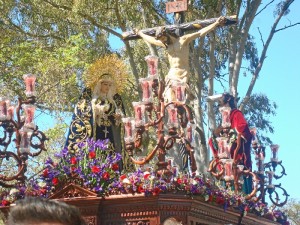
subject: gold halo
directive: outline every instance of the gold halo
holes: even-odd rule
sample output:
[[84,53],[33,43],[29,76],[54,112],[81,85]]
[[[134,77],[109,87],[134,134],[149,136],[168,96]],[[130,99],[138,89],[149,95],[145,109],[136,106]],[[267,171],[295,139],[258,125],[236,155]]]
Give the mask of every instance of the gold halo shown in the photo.
[[87,87],[91,88],[93,90],[103,74],[110,74],[115,84],[117,93],[122,93],[127,83],[128,79],[128,75],[127,68],[123,60],[119,59],[116,54],[110,54],[112,55],[107,55],[97,60],[93,63],[92,63],[83,76],[83,79]]

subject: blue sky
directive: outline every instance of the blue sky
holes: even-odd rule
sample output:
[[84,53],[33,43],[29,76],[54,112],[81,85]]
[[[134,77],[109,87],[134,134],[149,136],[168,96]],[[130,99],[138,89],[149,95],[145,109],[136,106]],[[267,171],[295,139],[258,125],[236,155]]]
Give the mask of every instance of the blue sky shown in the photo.
[[[276,33],[274,36],[268,51],[260,76],[255,85],[254,92],[259,93],[264,93],[273,101],[277,103],[278,107],[276,116],[270,118],[275,129],[275,134],[269,134],[273,142],[280,145],[278,158],[282,160],[286,170],[287,176],[279,180],[274,180],[274,184],[281,183],[290,195],[291,198],[296,198],[300,200],[299,184],[300,185],[298,170],[298,162],[300,165],[300,146],[296,145],[296,140],[300,139],[299,132],[299,123],[300,104],[297,102],[300,98],[300,59],[299,55],[300,51],[300,25],[298,25]],[[270,8],[260,15],[258,15],[252,27],[251,34],[256,36],[257,46],[261,51],[262,48],[259,33],[257,29],[259,26],[265,41],[272,25],[274,3]],[[300,22],[300,1],[296,0],[290,7],[291,13],[283,18],[278,28],[295,23]],[[269,160],[270,147],[267,147],[267,155],[266,160]]]

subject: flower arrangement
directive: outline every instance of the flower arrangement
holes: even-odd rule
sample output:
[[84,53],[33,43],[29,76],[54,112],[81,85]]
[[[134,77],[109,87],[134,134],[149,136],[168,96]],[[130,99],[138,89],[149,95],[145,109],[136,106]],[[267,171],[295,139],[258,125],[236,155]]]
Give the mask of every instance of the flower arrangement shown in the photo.
[[38,179],[32,180],[25,186],[18,186],[9,190],[2,190],[0,197],[1,206],[6,206],[18,199],[24,198],[26,196],[36,196],[47,197],[59,190],[68,182],[76,182],[83,187],[96,193],[100,196],[119,194],[128,194],[143,193],[146,197],[158,195],[161,193],[174,193],[178,192],[202,199],[203,201],[221,206],[225,211],[230,207],[240,210],[242,216],[250,212],[285,225],[289,224],[285,215],[280,210],[271,208],[261,202],[255,202],[250,200],[246,200],[243,194],[236,194],[232,191],[225,188],[220,183],[216,183],[202,176],[194,176],[192,177],[188,174],[179,174],[170,178],[158,177],[152,172],[148,170],[137,169],[134,173],[120,174],[119,169],[119,164],[122,157],[118,154],[113,152],[108,141],[94,141],[90,139],[85,142],[78,144],[78,150],[74,153],[70,152],[65,148],[54,156],[60,160],[56,164],[52,159],[48,159],[45,163],[45,168]]

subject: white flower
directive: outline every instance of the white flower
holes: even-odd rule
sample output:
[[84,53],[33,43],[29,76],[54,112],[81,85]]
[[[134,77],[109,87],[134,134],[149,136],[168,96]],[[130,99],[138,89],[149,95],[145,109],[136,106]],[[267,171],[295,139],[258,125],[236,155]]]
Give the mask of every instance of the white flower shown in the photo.
[[10,190],[9,195],[14,195],[20,192],[19,191],[19,190],[15,188],[14,188]]
[[39,187],[43,188],[46,187],[47,183],[46,185],[46,182],[40,182],[38,183]]
[[130,180],[128,178],[124,178],[122,182],[124,184],[131,184]]

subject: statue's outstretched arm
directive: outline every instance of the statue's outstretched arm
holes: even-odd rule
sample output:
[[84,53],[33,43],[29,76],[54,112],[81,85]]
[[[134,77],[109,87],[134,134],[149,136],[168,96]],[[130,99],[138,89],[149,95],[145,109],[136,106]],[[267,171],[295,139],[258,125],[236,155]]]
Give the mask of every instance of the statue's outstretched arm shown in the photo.
[[156,39],[156,38],[146,34],[145,35],[142,31],[138,30],[140,31],[135,31],[136,33],[137,34],[145,41],[151,44],[158,46],[163,47],[165,48],[166,46],[160,41]]
[[187,43],[187,44],[199,37],[203,37],[204,36],[208,33],[213,30],[220,25],[225,24],[226,20],[226,18],[222,16],[223,17],[219,17],[216,22],[213,23],[206,27],[205,27],[198,31],[190,34],[185,34],[187,35],[182,36],[183,43]]

